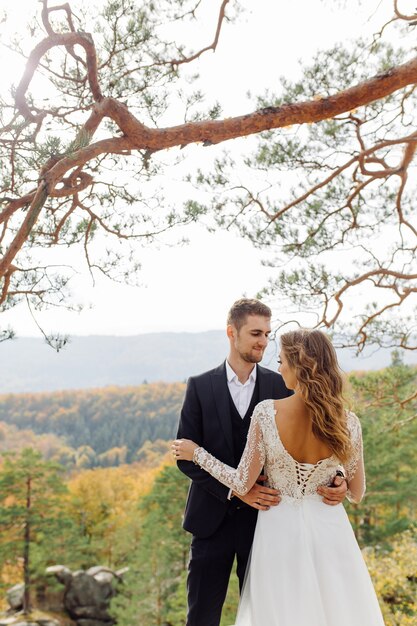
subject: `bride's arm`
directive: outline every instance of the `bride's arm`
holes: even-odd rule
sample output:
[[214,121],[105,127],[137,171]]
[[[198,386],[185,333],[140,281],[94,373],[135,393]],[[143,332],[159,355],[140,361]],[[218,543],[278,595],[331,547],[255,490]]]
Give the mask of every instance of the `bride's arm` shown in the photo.
[[352,443],[352,454],[345,466],[348,485],[347,497],[350,502],[355,503],[360,503],[365,493],[366,487],[365,471],[363,453],[363,446],[361,426],[358,417],[353,413],[349,413],[349,428],[351,433]]
[[258,478],[265,461],[265,453],[262,429],[260,424],[258,407],[256,407],[253,414],[245,448],[238,467],[236,468],[231,467],[217,459],[203,448],[188,440],[182,439],[176,440],[173,444],[172,448],[177,459],[192,460],[219,481],[240,495],[244,495],[248,493]]

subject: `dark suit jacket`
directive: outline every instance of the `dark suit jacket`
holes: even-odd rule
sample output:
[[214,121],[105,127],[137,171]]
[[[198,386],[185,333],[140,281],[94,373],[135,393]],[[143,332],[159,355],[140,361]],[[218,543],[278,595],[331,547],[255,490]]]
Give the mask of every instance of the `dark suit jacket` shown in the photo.
[[[233,445],[232,422],[230,411],[230,395],[227,384],[225,362],[218,367],[200,375],[189,378],[181,414],[177,437],[190,439],[203,447],[221,461],[231,466],[235,466]],[[229,489],[192,462],[186,461],[178,461],[178,468],[192,480],[185,509],[183,528],[199,537],[208,537],[216,531],[227,513],[231,503],[228,497]],[[257,377],[259,388],[259,401],[267,399],[279,399],[293,394],[285,386],[281,375],[257,365]]]

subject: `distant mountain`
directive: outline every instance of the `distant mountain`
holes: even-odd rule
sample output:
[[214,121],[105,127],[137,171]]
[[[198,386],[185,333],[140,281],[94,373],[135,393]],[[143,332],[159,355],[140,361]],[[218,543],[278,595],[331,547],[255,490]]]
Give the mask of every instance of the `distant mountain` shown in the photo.
[[[153,333],[126,337],[108,336],[74,336],[66,348],[57,353],[40,338],[21,338],[0,343],[0,393],[13,393],[93,388],[112,386],[138,385],[144,382],[183,382],[191,375],[213,368],[225,358],[228,348],[228,342],[224,330],[215,330],[199,333]],[[352,351],[340,350],[339,355],[340,364],[345,371],[379,369],[390,364],[390,350],[377,350],[357,359]],[[277,344],[271,343],[264,358],[263,364],[271,369],[277,369]],[[404,360],[409,363],[417,363],[417,354],[406,354]]]

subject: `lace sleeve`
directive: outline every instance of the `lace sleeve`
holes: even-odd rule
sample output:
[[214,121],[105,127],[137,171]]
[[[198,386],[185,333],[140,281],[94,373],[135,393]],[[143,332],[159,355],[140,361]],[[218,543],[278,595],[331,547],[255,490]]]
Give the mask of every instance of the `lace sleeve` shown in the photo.
[[194,453],[193,461],[223,484],[232,489],[240,495],[245,495],[255,483],[260,473],[265,461],[265,453],[262,428],[260,421],[260,413],[257,406],[253,414],[245,448],[239,464],[238,468],[231,467],[220,461],[201,447],[197,448]]
[[363,450],[362,431],[360,422],[357,416],[350,411],[347,415],[348,421],[348,426],[351,436],[352,452],[350,457],[345,465],[346,474],[348,485],[347,496],[349,501],[357,503],[361,501],[365,492],[365,475],[363,455]]

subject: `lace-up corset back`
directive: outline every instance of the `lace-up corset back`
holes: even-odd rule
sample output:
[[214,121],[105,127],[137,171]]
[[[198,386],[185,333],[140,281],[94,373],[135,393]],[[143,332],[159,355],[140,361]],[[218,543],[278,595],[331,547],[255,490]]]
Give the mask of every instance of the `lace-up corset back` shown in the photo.
[[[274,400],[264,400],[255,407],[249,431],[247,443],[238,468],[227,466],[201,447],[195,448],[193,460],[221,482],[241,494],[247,493],[258,477],[263,467],[268,478],[268,485],[279,490],[282,496],[298,499],[311,495],[317,495],[317,487],[330,484],[340,464],[339,459],[334,455],[319,461],[313,465],[297,462],[288,452],[281,441],[275,420]],[[348,480],[354,475],[361,455],[361,429],[359,420],[354,413],[347,412],[347,423],[352,443],[352,455],[344,466]]]
[[278,489],[282,495],[298,499],[310,495],[316,494],[317,488],[322,485],[327,485],[331,482],[340,463],[337,457],[333,455],[314,464],[302,463],[295,460],[288,452],[281,441],[275,420],[274,400],[266,400],[258,405],[257,410],[262,431],[265,450],[265,472],[268,477],[269,486]]

